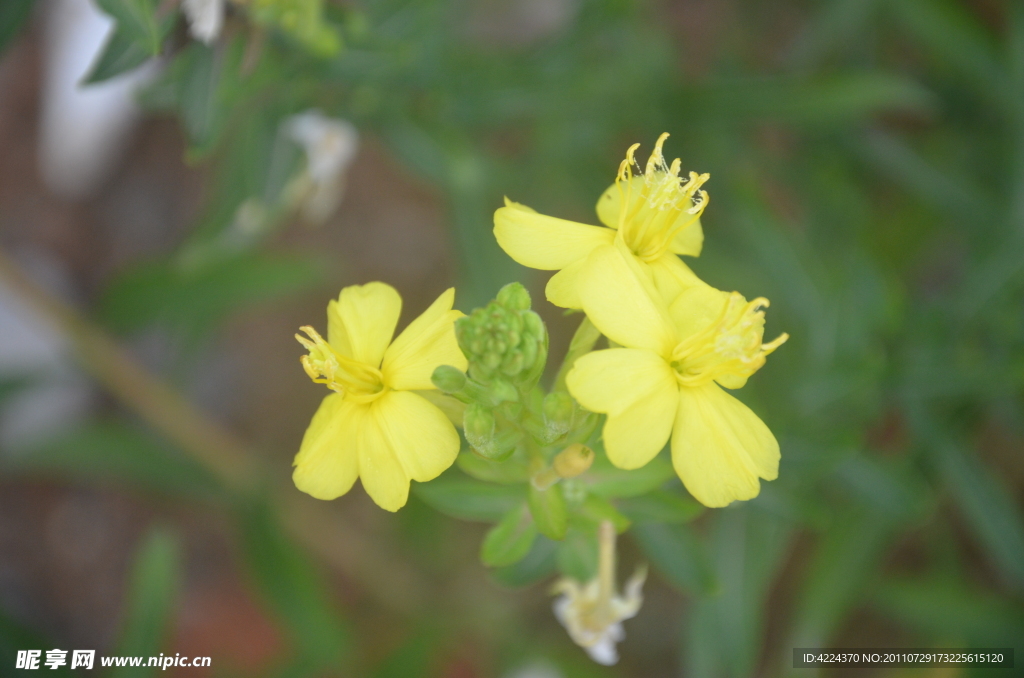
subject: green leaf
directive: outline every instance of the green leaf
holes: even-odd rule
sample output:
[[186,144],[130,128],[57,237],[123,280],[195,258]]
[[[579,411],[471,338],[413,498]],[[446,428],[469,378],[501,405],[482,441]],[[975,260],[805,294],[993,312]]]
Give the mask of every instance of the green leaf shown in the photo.
[[655,490],[647,494],[623,499],[617,502],[617,506],[622,513],[631,520],[638,523],[652,522],[661,523],[685,523],[693,520],[704,512],[704,507],[698,502],[680,493],[663,490]]
[[496,483],[509,484],[523,483],[529,480],[531,474],[526,460],[514,456],[501,462],[492,461],[474,453],[467,451],[460,454],[457,459],[457,466],[467,474],[481,481]]
[[556,484],[544,490],[538,490],[530,483],[527,497],[527,501],[536,526],[540,533],[554,540],[560,540],[564,538],[568,527],[568,514],[561,484]]
[[502,567],[514,564],[526,556],[530,550],[537,535],[537,529],[525,504],[507,513],[498,524],[487,533],[482,544],[480,557],[484,564],[491,567]]
[[299,661],[309,668],[309,673],[320,675],[328,668],[334,671],[347,659],[352,643],[346,625],[331,603],[332,597],[325,582],[301,548],[283,532],[278,517],[267,503],[258,501],[242,511],[240,516],[247,566],[264,599],[284,628],[297,652]]
[[722,80],[706,86],[683,89],[679,97],[690,103],[694,115],[719,121],[769,120],[798,125],[827,126],[841,126],[888,111],[929,112],[934,106],[934,96],[920,84],[903,76],[876,72],[853,72],[810,80],[786,77]]
[[5,0],[0,3],[0,55],[2,55],[6,48],[19,33],[31,14],[34,0]]
[[659,487],[675,475],[671,463],[662,456],[658,456],[646,465],[638,469],[628,471],[616,468],[609,462],[604,454],[597,454],[593,466],[582,478],[589,492],[606,498],[631,497],[646,494]]
[[149,55],[154,56],[160,53],[162,40],[169,28],[164,26],[166,20],[162,22],[157,18],[156,12],[158,4],[156,0],[96,0],[100,9],[115,19],[118,25],[118,30],[123,31],[128,38],[138,43]]
[[872,604],[877,609],[935,640],[956,638],[970,646],[1011,646],[1024,637],[1024,613],[1020,607],[1004,597],[971,586],[958,576],[929,575],[916,578],[902,576],[885,581],[872,591]]
[[528,554],[521,560],[513,565],[497,569],[492,572],[493,578],[500,584],[510,587],[520,587],[531,584],[552,574],[556,569],[556,553],[559,543],[540,535],[535,540]]
[[223,496],[223,490],[217,479],[205,468],[190,458],[166,446],[144,431],[120,423],[108,422],[90,424],[62,435],[22,454],[7,457],[2,466],[5,473],[55,476],[77,481],[86,480],[99,483],[119,483],[130,489],[154,491],[191,497],[212,498]]
[[1004,102],[1012,101],[1010,93],[1004,89],[1009,83],[999,61],[995,37],[963,3],[951,0],[903,0],[895,3],[887,3],[887,7],[909,31],[911,35],[937,59],[962,78],[963,83],[978,90],[992,99]]
[[510,511],[518,507],[526,497],[522,486],[493,485],[477,481],[466,477],[460,473],[449,471],[438,478],[427,483],[413,483],[413,492],[423,501],[440,512],[455,518],[473,521],[498,522]]
[[201,154],[214,146],[224,128],[228,109],[221,91],[221,85],[225,56],[200,43],[192,43],[175,58],[172,68],[177,78],[177,100],[183,126],[188,134],[194,153]]
[[611,502],[604,498],[593,494],[587,494],[581,505],[574,507],[570,522],[584,522],[594,529],[603,521],[611,521],[617,533],[624,533],[631,525],[631,521],[617,509]]
[[1005,487],[994,478],[975,456],[967,454],[947,438],[933,436],[932,441],[945,482],[951,490],[961,511],[972,528],[972,533],[980,542],[1005,581],[1018,591],[1024,591],[1024,522],[1017,504]]
[[234,311],[311,287],[321,280],[321,268],[311,260],[282,254],[242,254],[231,258],[214,261],[196,268],[188,268],[174,261],[162,261],[138,265],[123,272],[112,281],[101,298],[99,308],[100,318],[117,332],[132,332],[157,322],[164,322],[188,334],[202,334],[219,325]]
[[839,626],[860,600],[860,595],[876,571],[891,529],[890,525],[875,512],[858,510],[837,515],[832,528],[827,532],[819,545],[806,575],[794,624],[793,647],[826,647]]
[[713,593],[719,586],[704,549],[694,533],[686,525],[673,525],[654,523],[636,524],[630,533],[653,564],[665,577],[671,583],[680,589],[707,594]]
[[111,33],[99,55],[95,59],[82,83],[87,85],[99,83],[132,70],[136,68],[151,58],[150,54],[120,26]]
[[584,531],[570,528],[564,540],[559,543],[556,558],[558,570],[564,575],[572,578],[582,583],[588,582],[596,576],[597,571],[599,546],[596,531],[592,530]]
[[[164,647],[170,627],[170,623],[179,586],[180,572],[180,556],[177,541],[171,534],[161,528],[154,528],[144,539],[138,551],[131,575],[121,636],[115,654],[125,656],[157,656]],[[155,675],[156,667],[131,668],[122,666],[111,671],[112,678]]]

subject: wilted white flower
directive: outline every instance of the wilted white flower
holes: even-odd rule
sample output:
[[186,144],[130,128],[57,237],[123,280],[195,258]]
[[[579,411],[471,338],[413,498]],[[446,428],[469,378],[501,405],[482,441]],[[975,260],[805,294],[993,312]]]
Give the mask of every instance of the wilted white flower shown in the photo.
[[183,0],[182,7],[188,21],[191,35],[205,44],[209,44],[219,36],[224,22],[225,6],[225,0]]
[[344,120],[329,117],[316,110],[311,110],[293,116],[286,121],[285,130],[290,138],[304,148],[307,161],[305,172],[289,189],[301,198],[303,213],[307,220],[316,223],[325,221],[334,211],[344,195],[345,174],[354,159],[358,146],[358,132],[352,124]]
[[642,587],[646,577],[646,568],[640,567],[628,581],[623,595],[617,594],[615,583],[615,530],[610,522],[604,521],[599,528],[600,551],[597,577],[583,585],[570,578],[559,579],[554,588],[554,592],[563,594],[554,603],[554,613],[574,641],[583,648],[594,661],[604,665],[612,665],[618,661],[617,643],[626,637],[621,621],[634,617],[642,605]]

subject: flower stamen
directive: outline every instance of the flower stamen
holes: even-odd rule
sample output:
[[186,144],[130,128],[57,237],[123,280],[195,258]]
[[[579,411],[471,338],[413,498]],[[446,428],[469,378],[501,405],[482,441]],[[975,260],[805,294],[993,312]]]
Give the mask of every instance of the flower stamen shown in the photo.
[[642,174],[644,180],[638,194],[634,194],[633,167],[640,168],[634,157],[638,144],[631,146],[620,166],[616,181],[620,202],[618,230],[631,250],[641,259],[649,263],[661,257],[670,247],[677,234],[697,221],[708,203],[708,194],[700,188],[709,178],[709,174],[690,173],[685,180],[680,178],[681,162],[678,158],[668,165],[661,150],[669,134],[665,133],[659,137]]
[[384,392],[383,376],[379,369],[344,356],[339,353],[311,326],[304,326],[299,329],[307,334],[309,339],[297,333],[295,337],[310,353],[301,357],[300,361],[305,371],[314,383],[324,384],[330,389],[338,393],[345,394],[356,401],[367,402],[376,399]]
[[685,386],[700,386],[727,375],[743,378],[749,377],[764,365],[767,357],[790,337],[785,333],[768,343],[762,343],[765,311],[769,305],[769,301],[762,297],[747,303],[738,292],[733,291],[718,318],[705,328],[678,344],[672,353],[672,365],[676,371],[677,382]]

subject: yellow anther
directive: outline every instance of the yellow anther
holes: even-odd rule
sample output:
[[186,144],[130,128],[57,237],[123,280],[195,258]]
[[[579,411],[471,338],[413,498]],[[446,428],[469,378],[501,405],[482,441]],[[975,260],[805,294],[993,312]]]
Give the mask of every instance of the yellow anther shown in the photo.
[[727,375],[744,378],[751,375],[763,366],[766,357],[788,339],[788,334],[783,334],[770,343],[762,343],[765,310],[770,304],[766,298],[758,298],[746,304],[740,293],[732,292],[719,317],[705,328],[678,344],[673,352],[672,361],[679,384],[686,386],[700,386]]
[[316,383],[322,383],[335,392],[348,394],[350,398],[367,401],[374,399],[383,393],[384,388],[382,373],[376,368],[339,354],[312,326],[304,326],[299,329],[306,333],[308,338],[296,333],[295,338],[310,352],[307,356],[302,356],[300,360],[305,372]]

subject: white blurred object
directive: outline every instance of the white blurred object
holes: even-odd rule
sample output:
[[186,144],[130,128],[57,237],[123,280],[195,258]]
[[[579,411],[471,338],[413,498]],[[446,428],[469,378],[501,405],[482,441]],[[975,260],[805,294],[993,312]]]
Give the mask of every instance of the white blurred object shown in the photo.
[[504,678],[565,678],[563,673],[550,663],[545,661],[535,661],[516,669],[510,673],[506,674]]
[[224,22],[225,0],[183,0],[182,8],[188,20],[191,35],[196,39],[208,44],[214,41],[220,34]]
[[45,81],[43,86],[40,144],[40,162],[43,178],[51,192],[66,198],[84,198],[95,192],[109,176],[126,147],[140,113],[133,100],[133,93],[139,85],[149,80],[155,72],[156,65],[152,60],[132,71],[96,85],[79,85],[90,70],[114,27],[113,21],[87,0],[51,0],[47,5],[45,44]]
[[[31,379],[30,383],[0,403],[0,446],[5,450],[17,449],[67,429],[77,423],[87,414],[91,404],[92,391],[88,381],[74,366],[69,354],[70,348],[57,328],[28,304],[13,290],[0,283],[0,381]],[[64,289],[68,287],[65,273],[54,260],[36,256],[23,259],[24,266],[48,288]]]
[[616,536],[614,528],[610,522],[604,520],[599,527],[599,549],[598,574],[594,579],[584,584],[567,577],[556,582],[554,592],[563,594],[554,602],[553,609],[556,617],[566,629],[574,642],[585,649],[589,656],[596,662],[603,665],[614,665],[619,659],[616,645],[626,637],[622,621],[636,616],[643,602],[642,587],[646,578],[646,568],[640,567],[627,582],[624,593],[620,595],[616,592],[615,540]]
[[301,199],[303,216],[310,222],[321,223],[331,216],[337,208],[344,196],[346,174],[354,159],[358,148],[358,132],[352,124],[344,120],[329,117],[316,110],[310,110],[290,117],[285,123],[285,132],[290,138],[303,147],[307,160],[306,172],[287,190]]

